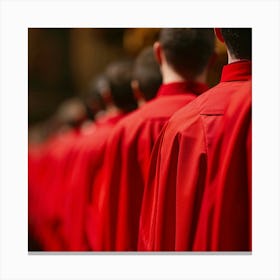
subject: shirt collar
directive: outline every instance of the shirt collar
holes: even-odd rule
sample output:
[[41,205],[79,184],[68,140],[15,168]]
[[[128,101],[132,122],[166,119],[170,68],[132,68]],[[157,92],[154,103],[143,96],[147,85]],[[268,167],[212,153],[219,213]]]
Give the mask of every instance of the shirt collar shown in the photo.
[[248,80],[252,79],[252,65],[251,61],[237,61],[224,66],[222,71],[221,82],[237,81],[241,81]]
[[199,95],[207,90],[208,90],[208,86],[206,84],[195,82],[191,81],[193,82],[175,82],[166,84],[162,84],[159,89],[157,95],[157,97],[164,96],[176,95],[181,94],[185,94],[189,93],[192,94]]

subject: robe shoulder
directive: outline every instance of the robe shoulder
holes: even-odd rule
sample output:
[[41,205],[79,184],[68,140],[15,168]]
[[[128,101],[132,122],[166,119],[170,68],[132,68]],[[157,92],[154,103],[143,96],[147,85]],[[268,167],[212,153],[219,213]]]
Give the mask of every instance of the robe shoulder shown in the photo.
[[[199,213],[205,190],[207,186],[206,182],[209,171],[209,166],[217,165],[216,159],[213,155],[215,144],[219,135],[223,135],[224,125],[224,115],[233,99],[244,99],[248,88],[250,88],[251,81],[235,81],[233,82],[223,82],[203,94],[174,114],[165,127],[156,143],[152,156],[148,182],[146,187],[141,215],[139,249],[146,250],[192,250],[198,221]],[[230,127],[225,128],[230,134]]]

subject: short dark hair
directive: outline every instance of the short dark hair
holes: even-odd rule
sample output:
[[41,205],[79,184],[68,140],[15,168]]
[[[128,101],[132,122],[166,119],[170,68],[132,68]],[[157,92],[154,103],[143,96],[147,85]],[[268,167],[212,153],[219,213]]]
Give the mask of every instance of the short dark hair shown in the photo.
[[123,110],[128,112],[133,110],[137,108],[138,106],[136,99],[134,98],[133,91],[131,86],[132,76],[132,61],[126,59],[124,60],[116,61],[109,65],[105,72],[109,82],[112,99],[115,105],[119,108]]
[[141,52],[136,59],[134,64],[133,71],[133,79],[138,81],[139,85],[139,88],[143,94],[146,101],[150,100],[154,98],[162,82],[162,77],[159,65],[156,60],[153,51],[153,47],[148,47],[141,51]]
[[83,122],[86,118],[86,108],[84,103],[80,97],[74,97],[66,99],[62,102],[57,110],[55,117],[57,121],[60,125],[67,125],[72,128],[79,127]]
[[221,28],[221,32],[224,39],[226,45],[229,51],[235,58],[240,59],[250,59],[251,61],[252,51],[252,29],[250,28]]
[[89,87],[85,95],[85,99],[84,99],[87,111],[88,117],[93,120],[94,119],[96,114],[100,111],[104,111],[106,108],[106,103],[105,103],[103,95],[104,91],[109,91],[109,83],[107,78],[104,74],[100,74],[92,80],[89,85]]
[[165,28],[161,30],[159,41],[161,44],[167,61],[170,66],[177,72],[184,77],[188,79],[192,79],[201,74],[204,69],[207,65],[214,51],[215,45],[215,37],[213,29],[205,28]]

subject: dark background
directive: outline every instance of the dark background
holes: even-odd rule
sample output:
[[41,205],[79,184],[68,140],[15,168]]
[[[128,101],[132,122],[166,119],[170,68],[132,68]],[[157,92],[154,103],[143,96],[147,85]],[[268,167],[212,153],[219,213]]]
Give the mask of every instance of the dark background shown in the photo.
[[[29,126],[46,120],[54,114],[60,104],[66,99],[76,96],[83,97],[91,80],[105,69],[107,64],[123,56],[134,58],[145,46],[152,45],[157,38],[160,30],[159,28],[29,28],[28,33],[28,120]],[[217,43],[217,59],[209,74],[209,84],[212,86],[218,83],[222,66],[226,63],[226,52],[224,46]]]

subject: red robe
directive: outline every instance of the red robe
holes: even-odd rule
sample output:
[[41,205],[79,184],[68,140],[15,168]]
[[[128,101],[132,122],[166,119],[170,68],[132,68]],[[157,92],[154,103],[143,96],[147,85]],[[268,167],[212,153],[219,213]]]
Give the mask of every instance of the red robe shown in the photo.
[[40,190],[38,183],[39,165],[40,167],[41,160],[43,156],[44,148],[44,143],[38,143],[36,144],[29,144],[28,149],[28,218],[29,234],[31,234],[38,239],[38,235],[36,232],[36,228],[37,228],[36,224],[39,219],[38,214],[38,193]]
[[79,135],[78,131],[72,130],[68,132],[54,136],[42,146],[42,150],[40,158],[36,162],[36,166],[31,162],[33,162],[30,157],[29,170],[29,192],[31,200],[30,216],[34,225],[35,233],[36,237],[43,246],[43,250],[52,251],[65,250],[60,237],[56,234],[60,226],[60,221],[58,217],[61,210],[60,208],[61,194],[64,194],[62,189],[66,186],[61,183],[61,179],[66,169],[65,153],[76,140]]
[[81,137],[80,137],[75,145],[69,153],[68,157],[72,162],[70,167],[68,167],[67,176],[64,181],[66,188],[63,194],[63,201],[61,201],[63,209],[62,224],[62,233],[66,247],[66,250],[75,251],[82,251],[89,250],[85,235],[85,219],[90,198],[91,189],[93,182],[96,178],[102,167],[106,142],[107,139],[114,125],[126,115],[123,113],[118,113],[116,114],[107,116],[98,121],[86,130],[88,131]]
[[208,88],[204,84],[180,82],[162,85],[155,99],[149,102],[119,123],[113,132],[108,142],[105,158],[105,164],[103,176],[104,183],[95,188],[92,204],[93,206],[91,216],[92,220],[90,226],[92,230],[89,234],[93,250],[126,251],[133,251],[137,250],[139,219],[143,194],[152,148],[164,125],[174,112],[196,98],[196,96],[203,92]]
[[[223,67],[221,82],[175,114],[168,123],[157,142],[153,151],[147,185],[145,189],[140,221],[138,250],[143,251],[187,251],[226,250],[233,251],[250,250],[250,205],[251,190],[250,169],[250,147],[251,143],[249,126],[251,119],[250,111],[251,89],[251,62],[236,62]],[[244,115],[236,105],[235,101],[244,109]]]
[[200,214],[196,231],[193,250],[232,251],[232,250],[243,251],[251,251],[251,90],[252,92],[251,84],[247,84],[241,89],[243,96],[241,99],[239,95],[234,95],[231,99],[223,120],[223,128],[217,136],[213,145],[214,152],[210,154],[209,162],[212,163],[207,174],[206,185],[201,205]]

